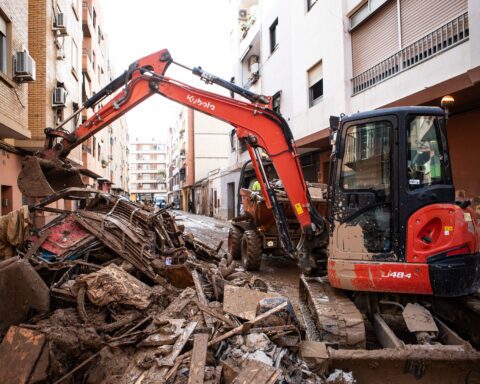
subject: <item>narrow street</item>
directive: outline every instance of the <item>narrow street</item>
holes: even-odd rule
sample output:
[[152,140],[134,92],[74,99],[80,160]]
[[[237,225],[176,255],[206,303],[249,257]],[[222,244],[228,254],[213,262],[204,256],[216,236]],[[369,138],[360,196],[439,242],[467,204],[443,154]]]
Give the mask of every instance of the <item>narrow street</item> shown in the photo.
[[[279,292],[290,299],[297,314],[299,313],[298,298],[298,279],[300,272],[295,263],[291,260],[281,257],[271,257],[264,255],[262,260],[262,264],[260,270],[252,274],[262,279],[271,286],[272,290]],[[206,216],[198,215],[182,211],[174,211],[177,222],[184,225],[186,233],[191,233],[201,241],[215,248],[223,240],[222,250],[227,250],[227,243],[229,226],[229,222]]]

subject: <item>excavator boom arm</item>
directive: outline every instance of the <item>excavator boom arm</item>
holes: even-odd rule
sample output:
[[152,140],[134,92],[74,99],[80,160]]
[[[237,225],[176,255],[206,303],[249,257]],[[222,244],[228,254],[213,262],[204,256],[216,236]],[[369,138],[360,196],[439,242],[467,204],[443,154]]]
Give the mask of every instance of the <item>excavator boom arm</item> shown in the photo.
[[124,81],[126,87],[97,111],[72,134],[64,135],[57,133],[62,139],[60,143],[52,145],[56,130],[51,131],[46,141],[46,146],[41,156],[45,159],[65,158],[71,150],[149,97],[156,93],[181,104],[221,120],[234,126],[239,140],[245,140],[258,178],[263,188],[263,192],[268,204],[272,207],[282,242],[288,252],[294,251],[288,232],[287,222],[266,177],[262,166],[259,148],[263,149],[270,158],[284,187],[299,223],[304,230],[311,233],[313,229],[308,192],[290,129],[284,119],[269,108],[270,98],[254,94],[196,68],[191,71],[209,83],[215,83],[247,98],[252,102],[245,102],[199,89],[169,78],[165,76],[166,69],[173,62],[167,50],[163,50],[146,57],[132,64],[127,72],[86,102],[87,106],[92,107],[109,94],[119,89]]

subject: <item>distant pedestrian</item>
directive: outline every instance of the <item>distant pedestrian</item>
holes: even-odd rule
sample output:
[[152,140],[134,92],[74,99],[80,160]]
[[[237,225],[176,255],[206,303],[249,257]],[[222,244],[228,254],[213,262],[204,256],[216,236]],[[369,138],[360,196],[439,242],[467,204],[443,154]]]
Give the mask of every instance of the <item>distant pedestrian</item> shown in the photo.
[[191,213],[193,213],[193,202],[190,200],[188,203],[188,211]]

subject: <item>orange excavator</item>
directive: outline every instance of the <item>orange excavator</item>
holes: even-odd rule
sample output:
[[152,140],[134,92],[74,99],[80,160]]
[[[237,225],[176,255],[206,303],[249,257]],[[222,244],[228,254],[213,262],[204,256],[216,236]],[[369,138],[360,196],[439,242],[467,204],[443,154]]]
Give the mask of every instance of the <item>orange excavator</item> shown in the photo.
[[[66,158],[70,151],[150,96],[157,94],[231,124],[240,140],[245,142],[267,206],[273,213],[282,246],[287,254],[295,258],[304,271],[312,272],[320,261],[315,258],[316,254],[326,256],[327,252],[315,252],[319,249],[328,249],[327,274],[320,277],[301,277],[301,296],[317,325],[317,332],[328,345],[327,351],[340,366],[353,357],[347,351],[342,355],[343,348],[366,348],[370,327],[375,330],[375,339],[381,348],[395,350],[393,357],[405,360],[415,376],[425,376],[425,366],[419,367],[422,361],[480,361],[480,354],[438,318],[438,314],[452,323],[458,321],[451,308],[461,301],[448,301],[447,297],[469,297],[480,285],[480,234],[478,224],[468,202],[456,202],[445,128],[452,99],[445,101],[445,109],[437,107],[403,107],[377,110],[331,119],[332,156],[328,190],[328,212],[323,218],[314,209],[302,171],[292,133],[285,119],[273,110],[271,98],[253,93],[196,67],[192,69],[175,62],[166,49],[136,61],[120,76],[85,102],[82,108],[56,128],[47,128],[44,150],[25,159],[17,184],[26,196],[46,196],[61,189],[82,184],[79,173]],[[268,156],[282,184],[302,232],[301,239],[295,244],[291,240],[285,214],[263,166],[262,153]],[[167,69],[173,63],[193,72],[208,84],[216,84],[244,98],[246,102],[195,88],[165,76]],[[110,100],[72,133],[64,130],[64,124],[86,108],[93,108],[110,95]],[[414,340],[410,350],[411,337],[397,337],[387,324],[398,322],[398,314]],[[473,319],[480,314],[478,305],[468,300]],[[428,357],[423,346],[440,344],[445,349],[430,348]],[[361,361],[373,359],[367,352]]]

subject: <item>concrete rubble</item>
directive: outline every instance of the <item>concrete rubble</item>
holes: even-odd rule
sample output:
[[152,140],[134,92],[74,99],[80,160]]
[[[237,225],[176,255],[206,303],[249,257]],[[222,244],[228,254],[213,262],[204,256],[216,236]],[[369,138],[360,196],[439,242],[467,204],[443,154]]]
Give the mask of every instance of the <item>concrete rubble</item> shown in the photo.
[[[143,384],[156,383],[299,383],[352,382],[344,376],[328,379],[322,370],[314,370],[300,356],[302,333],[289,300],[269,290],[267,284],[238,267],[230,255],[221,251],[221,244],[215,249],[184,233],[167,207],[161,210],[134,204],[124,198],[97,191],[72,188],[51,196],[29,208],[31,213],[47,211],[57,216],[43,227],[37,228],[29,225],[21,243],[2,245],[15,247],[15,255],[0,262],[0,323],[1,327],[0,372],[8,372],[1,383],[87,383]],[[58,199],[75,199],[78,208],[72,212],[50,207]]]

